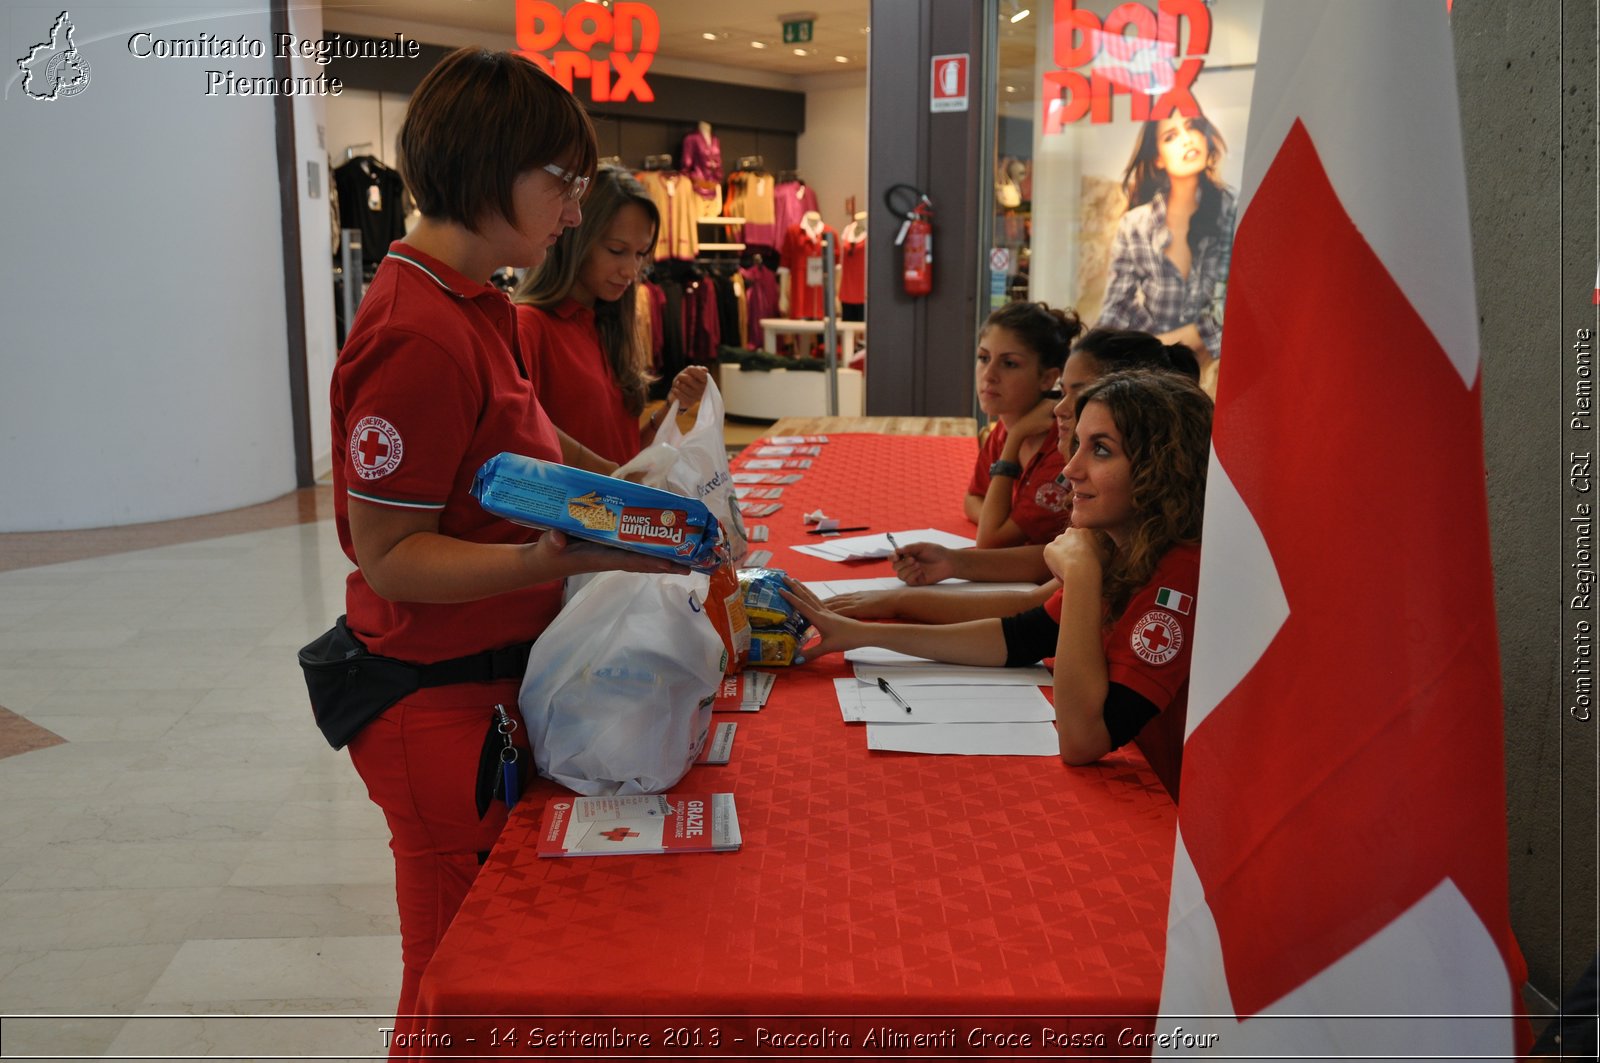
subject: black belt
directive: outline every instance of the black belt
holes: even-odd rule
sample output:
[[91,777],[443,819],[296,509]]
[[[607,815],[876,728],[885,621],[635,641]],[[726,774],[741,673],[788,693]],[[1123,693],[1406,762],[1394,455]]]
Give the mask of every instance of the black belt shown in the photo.
[[487,682],[524,677],[533,642],[528,641],[478,653],[429,664],[412,665],[417,670],[420,688],[438,687],[464,683]]

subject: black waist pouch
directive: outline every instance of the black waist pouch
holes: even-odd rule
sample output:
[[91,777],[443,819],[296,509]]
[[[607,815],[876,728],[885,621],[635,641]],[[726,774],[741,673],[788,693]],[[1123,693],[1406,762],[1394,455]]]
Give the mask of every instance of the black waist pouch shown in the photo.
[[517,678],[522,678],[532,643],[527,642],[423,666],[373,654],[348,628],[345,616],[340,616],[333,627],[298,652],[317,726],[333,749],[342,749],[365,725],[404,698],[422,688]]

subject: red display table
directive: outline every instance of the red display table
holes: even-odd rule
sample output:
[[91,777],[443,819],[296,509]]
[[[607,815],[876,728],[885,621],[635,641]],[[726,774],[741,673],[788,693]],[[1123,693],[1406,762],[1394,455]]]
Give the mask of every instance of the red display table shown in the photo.
[[[538,816],[554,786],[535,787],[515,812],[425,975],[420,995],[428,1053],[531,1058],[924,1056],[1138,1054],[1159,998],[1176,807],[1132,745],[1088,769],[1069,769],[1055,759],[869,753],[862,728],[842,724],[832,686],[850,667],[834,657],[779,673],[768,706],[758,714],[718,714],[739,724],[731,765],[696,767],[676,789],[735,792],[744,848],[727,854],[539,859],[533,853]],[[974,439],[833,435],[801,482],[786,487],[780,513],[748,522],[770,527],[773,565],[810,579],[887,575],[887,561],[844,566],[800,555],[786,544],[808,541],[800,517],[813,508],[877,531],[930,526],[970,534],[959,505],[977,451]]]

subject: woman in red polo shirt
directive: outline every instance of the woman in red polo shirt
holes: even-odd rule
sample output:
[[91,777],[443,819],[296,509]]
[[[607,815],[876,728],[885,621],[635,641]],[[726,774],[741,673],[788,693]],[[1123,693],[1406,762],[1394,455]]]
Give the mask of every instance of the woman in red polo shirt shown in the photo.
[[1046,548],[1046,561],[1062,587],[1045,605],[1009,617],[942,625],[872,623],[845,618],[827,609],[806,588],[794,583],[788,596],[822,637],[804,650],[806,658],[872,645],[952,663],[1020,667],[1054,655],[1054,698],[1061,756],[1070,765],[1089,763],[1131,740],[1155,717],[1180,718],[1186,706],[1212,408],[1211,400],[1193,381],[1173,373],[1138,371],[1113,374],[1085,388],[1075,404],[1075,450],[1064,471],[1075,495],[1071,526]]
[[[353,762],[391,829],[404,968],[395,1031],[410,1033],[421,975],[507,818],[504,797],[495,793],[494,776],[503,742],[495,724],[512,729],[527,649],[559,611],[565,576],[599,570],[670,571],[654,559],[531,530],[489,515],[469,494],[474,472],[490,457],[507,450],[606,472],[616,467],[563,437],[541,411],[517,339],[513,307],[487,280],[501,266],[536,266],[564,230],[576,226],[596,151],[591,122],[570,92],[518,55],[465,48],[446,56],[412,95],[398,138],[399,166],[423,218],[382,260],[334,368],[331,392],[335,519],[342,548],[356,567],[347,577],[346,626],[371,653],[411,664],[423,686],[363,724],[348,745]],[[381,677],[363,677],[364,703],[381,705],[394,694]],[[510,731],[524,765],[528,758],[524,730]]]
[[[828,599],[827,606],[839,614],[860,619],[895,619],[929,623],[950,623],[1008,615],[1041,603],[1053,593],[1057,586],[1044,559],[1045,544],[1029,544],[1015,547],[954,549],[931,543],[907,543],[897,552],[894,561],[897,576],[909,586],[891,590],[853,592]],[[1063,396],[1053,409],[1063,466],[1070,453],[1075,400],[1092,383],[1113,372],[1135,369],[1169,370],[1198,381],[1200,372],[1195,353],[1183,344],[1164,344],[1155,335],[1131,330],[1093,328],[1078,339],[1060,378]],[[951,590],[927,585],[953,579],[971,582],[1035,582],[1043,585],[1031,591],[997,591]],[[1066,487],[1064,474],[1057,480]]]
[[[641,268],[651,260],[659,227],[659,210],[639,182],[621,168],[601,167],[585,200],[583,224],[564,233],[538,270],[530,271],[516,291],[518,328],[522,346],[531,359],[536,394],[555,424],[591,450],[623,465],[654,439],[666,407],[659,408],[641,427],[640,420],[651,381],[648,321],[640,319],[636,306],[637,281]],[[700,399],[709,376],[705,366],[690,366],[675,376],[668,399],[685,411]]]
[[981,330],[976,360],[976,386],[979,405],[987,416],[997,420],[981,448],[963,505],[967,518],[978,525],[976,540],[980,549],[1049,542],[1068,523],[1070,496],[1056,481],[1062,464],[1057,448],[1052,395],[1081,326],[1074,312],[1053,309],[1043,303],[1016,302],[992,312]]

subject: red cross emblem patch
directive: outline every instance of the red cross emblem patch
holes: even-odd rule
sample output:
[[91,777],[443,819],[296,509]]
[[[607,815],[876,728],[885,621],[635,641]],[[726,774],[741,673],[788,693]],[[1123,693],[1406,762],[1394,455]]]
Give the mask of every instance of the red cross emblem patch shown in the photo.
[[1067,512],[1071,506],[1072,495],[1070,490],[1055,481],[1051,481],[1040,485],[1035,494],[1035,503],[1044,510],[1055,513]]
[[619,826],[599,833],[599,836],[606,838],[614,842],[623,842],[630,838],[639,837],[639,833],[628,828]]
[[361,420],[352,430],[349,447],[352,464],[358,476],[368,480],[378,479],[394,471],[400,464],[403,454],[403,441],[394,426],[382,418],[369,416]]
[[1173,659],[1183,646],[1183,631],[1176,617],[1163,610],[1155,609],[1145,613],[1133,627],[1130,641],[1132,650],[1143,660],[1153,665],[1163,665]]

